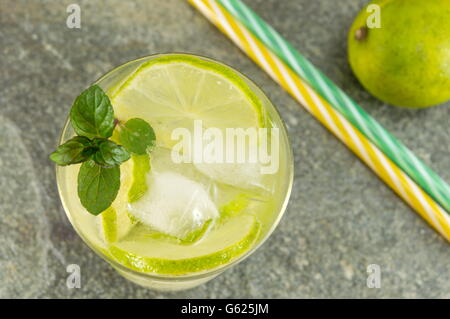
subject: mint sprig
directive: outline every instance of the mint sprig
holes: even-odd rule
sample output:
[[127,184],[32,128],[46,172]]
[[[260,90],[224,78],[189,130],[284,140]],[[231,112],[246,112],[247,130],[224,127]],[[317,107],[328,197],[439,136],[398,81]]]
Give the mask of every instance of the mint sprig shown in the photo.
[[[109,208],[117,196],[120,186],[120,165],[131,158],[131,153],[140,155],[146,154],[151,146],[155,144],[155,134],[152,128],[146,121],[136,118],[130,120],[124,124],[114,118],[114,111],[110,99],[99,85],[93,85],[81,93],[75,100],[70,113],[70,122],[78,136],[72,138],[61,145],[50,155],[50,159],[58,165],[63,166],[82,163],[78,176],[78,194],[81,203],[92,215],[97,215]],[[109,140],[115,127],[118,122],[119,137],[121,145]]]

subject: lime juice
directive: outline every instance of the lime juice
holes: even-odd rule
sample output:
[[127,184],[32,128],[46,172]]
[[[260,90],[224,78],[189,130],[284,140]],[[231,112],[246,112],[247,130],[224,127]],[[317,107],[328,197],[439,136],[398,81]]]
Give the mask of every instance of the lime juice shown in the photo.
[[[131,159],[120,164],[120,187],[112,204],[98,215],[90,214],[76,193],[80,194],[80,164],[56,167],[60,194],[67,216],[83,240],[127,279],[149,288],[174,290],[189,288],[207,281],[243,259],[256,249],[273,231],[285,210],[292,185],[292,155],[284,125],[274,107],[258,87],[246,77],[224,64],[202,57],[184,54],[168,54],[151,56],[130,62],[106,74],[96,83],[108,96],[114,110],[115,126],[110,139],[118,145],[128,145],[133,136],[133,125],[142,120],[149,123],[154,131],[155,144],[131,155]],[[68,120],[62,135],[61,144],[73,137],[75,133]]]

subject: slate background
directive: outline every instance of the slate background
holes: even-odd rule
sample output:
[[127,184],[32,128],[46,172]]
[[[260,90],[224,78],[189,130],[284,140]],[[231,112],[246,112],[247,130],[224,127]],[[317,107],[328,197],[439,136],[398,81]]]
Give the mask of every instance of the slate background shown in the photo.
[[[360,298],[364,297],[403,298],[450,298],[450,257],[447,243],[439,236],[351,153],[204,18],[183,0],[88,1],[0,0],[0,298],[141,298]],[[79,92],[106,71],[135,58],[160,52],[190,52],[212,57],[232,65],[254,80],[277,106],[287,124],[295,156],[295,183],[288,209],[280,225],[265,245],[244,262],[203,286],[185,292],[163,293],[141,288],[123,279],[87,247],[75,233],[64,214],[56,189],[54,167],[46,157],[55,146],[72,102]],[[383,104],[364,91],[352,74],[346,60],[346,33],[355,15],[367,1],[345,0],[336,1],[322,0],[245,0],[251,6],[386,127],[423,159],[445,179],[450,182],[450,104],[426,110],[410,111]],[[66,286],[66,264],[79,263],[82,273],[82,288],[69,290]],[[66,28],[66,6],[75,2],[81,6],[82,28],[78,30]],[[382,272],[382,288],[368,289],[366,283],[368,264],[380,264]]]

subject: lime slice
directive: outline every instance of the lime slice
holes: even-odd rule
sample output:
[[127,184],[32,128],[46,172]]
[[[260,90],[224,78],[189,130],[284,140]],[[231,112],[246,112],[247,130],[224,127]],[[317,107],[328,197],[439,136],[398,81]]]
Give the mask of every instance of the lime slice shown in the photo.
[[228,203],[220,208],[220,215],[221,213],[220,221],[223,221],[235,216],[243,212],[248,206],[250,201],[249,200],[246,194],[240,194],[237,198],[232,200]]
[[148,189],[147,180],[147,174],[150,170],[150,160],[148,154],[142,155],[132,155],[133,169],[132,178],[133,180],[130,188],[128,192],[128,202],[132,203],[138,200],[146,193]]
[[150,238],[157,239],[168,239],[180,244],[189,245],[194,243],[200,240],[208,231],[212,226],[213,222],[213,219],[209,219],[199,228],[188,233],[185,237],[181,239],[174,236],[169,235],[159,232],[152,232],[145,236]]
[[213,127],[218,129],[235,128],[264,127],[265,117],[260,99],[253,92],[244,79],[226,66],[196,57],[181,55],[171,55],[153,59],[141,65],[133,74],[112,96],[112,101],[116,117],[123,121],[136,117],[141,118],[149,122],[155,130],[158,144],[170,147],[177,143],[170,137],[173,130],[177,128],[193,129],[194,120],[202,120],[203,128]]
[[116,211],[112,206],[106,210],[99,215],[101,225],[100,232],[102,236],[104,241],[109,244],[117,241],[127,235],[133,226],[134,223],[126,211]]
[[108,209],[103,212],[102,213],[100,219],[101,217],[101,233],[104,240],[107,243],[116,241],[118,236],[117,235],[116,219],[117,215],[115,210],[111,207],[108,208]]
[[219,228],[211,230],[203,239],[190,246],[176,244],[172,242],[149,238],[137,241],[124,241],[118,244],[110,246],[109,253],[114,259],[125,266],[137,271],[162,274],[179,275],[202,271],[224,265],[249,250],[256,241],[260,232],[260,224],[254,215],[239,215],[231,219]]

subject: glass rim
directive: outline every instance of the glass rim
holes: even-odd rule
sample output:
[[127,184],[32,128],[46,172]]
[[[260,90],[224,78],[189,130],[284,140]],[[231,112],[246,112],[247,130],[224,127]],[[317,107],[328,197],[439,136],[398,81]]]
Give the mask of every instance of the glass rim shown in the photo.
[[[212,58],[196,54],[180,52],[172,52],[168,53],[159,53],[141,57],[131,60],[111,69],[99,77],[93,84],[97,84],[109,76],[130,64],[143,60],[149,60],[164,56],[177,55],[183,55],[196,57],[223,65],[228,68],[247,81],[253,84],[266,99],[270,104],[280,120],[282,134],[286,140],[287,148],[287,152],[286,160],[288,164],[288,183],[282,204],[276,218],[272,223],[266,234],[247,251],[228,263],[203,271],[179,275],[173,275],[153,273],[147,273],[135,270],[125,266],[105,254],[87,239],[77,227],[69,212],[70,210],[62,192],[59,171],[64,168],[55,164],[56,174],[56,179],[58,192],[65,214],[78,235],[87,246],[114,268],[121,272],[129,273],[155,280],[176,281],[187,281],[216,276],[244,260],[265,243],[272,234],[278,225],[286,210],[290,197],[293,185],[294,169],[294,161],[292,148],[286,125],[278,110],[272,102],[255,82],[239,71],[225,63]],[[59,145],[63,143],[65,139],[65,134],[70,126],[70,114],[69,114],[64,125],[59,138]]]

